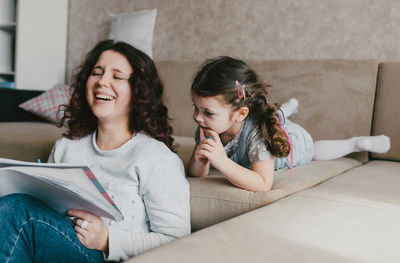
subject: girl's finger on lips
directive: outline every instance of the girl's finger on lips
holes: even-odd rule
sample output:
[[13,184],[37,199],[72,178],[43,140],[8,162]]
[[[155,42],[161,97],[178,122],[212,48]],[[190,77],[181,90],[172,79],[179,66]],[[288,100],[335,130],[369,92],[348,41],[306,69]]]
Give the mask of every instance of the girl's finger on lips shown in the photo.
[[199,130],[200,137],[200,141],[204,140],[205,138],[204,130],[201,126]]
[[212,130],[208,130],[209,134],[209,136],[212,136],[213,137],[213,141],[217,142],[221,142],[219,136],[216,132]]

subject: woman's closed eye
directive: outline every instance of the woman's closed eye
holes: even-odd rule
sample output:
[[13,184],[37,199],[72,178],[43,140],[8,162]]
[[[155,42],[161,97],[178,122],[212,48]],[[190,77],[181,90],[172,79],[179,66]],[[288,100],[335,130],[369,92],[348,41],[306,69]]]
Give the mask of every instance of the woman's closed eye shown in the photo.
[[[116,80],[128,80],[129,78],[129,76],[121,71],[117,69],[113,69],[111,73],[112,73],[112,78]],[[106,73],[105,72],[102,67],[97,66],[92,70],[91,75],[92,76],[102,76]]]
[[119,80],[127,80],[130,79],[126,76],[122,74],[114,74],[113,77],[114,79]]
[[99,69],[94,69],[91,73],[92,76],[99,76],[103,75],[103,71]]

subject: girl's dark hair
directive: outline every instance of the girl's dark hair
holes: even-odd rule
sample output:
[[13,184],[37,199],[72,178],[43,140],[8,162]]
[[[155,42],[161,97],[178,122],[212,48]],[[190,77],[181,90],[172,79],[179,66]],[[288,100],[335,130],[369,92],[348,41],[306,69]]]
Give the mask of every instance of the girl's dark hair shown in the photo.
[[153,61],[146,54],[126,43],[122,42],[116,42],[112,40],[105,40],[98,43],[87,55],[81,66],[75,70],[76,74],[73,77],[73,82],[71,86],[72,96],[69,105],[64,105],[64,116],[60,125],[67,124],[69,129],[64,135],[70,139],[81,138],[94,132],[97,127],[97,119],[92,112],[86,99],[86,83],[93,69],[101,54],[107,50],[112,50],[121,54],[126,57],[132,67],[133,71],[129,78],[131,90],[131,97],[129,119],[129,128],[132,133],[143,131],[150,136],[165,143],[173,151],[173,138],[171,137],[173,130],[169,124],[168,111],[162,100],[163,86],[158,75],[156,67]]
[[[268,150],[276,157],[286,157],[290,153],[290,149],[288,139],[280,126],[276,112],[278,106],[267,103],[267,88],[272,87],[267,84],[243,61],[229,57],[223,56],[211,60],[207,60],[196,76],[191,87],[191,93],[201,97],[208,97],[222,95],[226,103],[232,105],[235,111],[243,106],[249,107],[249,115],[254,121],[260,132]],[[241,85],[245,85],[245,98],[239,98],[236,86],[236,79]]]

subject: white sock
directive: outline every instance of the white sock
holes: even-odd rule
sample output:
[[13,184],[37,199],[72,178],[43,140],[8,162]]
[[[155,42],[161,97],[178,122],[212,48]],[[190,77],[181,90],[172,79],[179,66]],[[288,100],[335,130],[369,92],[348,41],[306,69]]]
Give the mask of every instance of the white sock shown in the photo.
[[348,154],[355,152],[366,151],[378,153],[382,153],[387,152],[390,148],[390,138],[384,135],[377,136],[369,136],[353,137],[349,139],[341,140],[332,140],[314,141],[314,153],[313,160],[331,160],[335,159],[340,158]]
[[[290,99],[282,104],[281,103],[280,109],[281,111],[278,110],[278,115],[281,121],[284,121],[284,118],[288,118],[292,115],[297,113],[298,111],[299,102],[294,98],[292,98]],[[283,115],[282,117],[282,113],[283,111]]]
[[388,136],[382,135],[378,135],[380,136],[370,136],[354,137],[358,139],[356,139],[356,151],[367,151],[377,153],[383,153],[387,152],[390,148],[391,147],[390,143],[390,139]]

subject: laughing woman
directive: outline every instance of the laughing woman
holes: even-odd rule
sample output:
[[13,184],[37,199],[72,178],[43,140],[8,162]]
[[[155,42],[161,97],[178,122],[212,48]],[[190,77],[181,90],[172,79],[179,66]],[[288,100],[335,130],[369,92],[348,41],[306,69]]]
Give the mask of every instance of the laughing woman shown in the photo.
[[69,105],[66,109],[63,121],[69,128],[66,134],[55,143],[48,162],[83,164],[89,166],[124,215],[124,220],[119,222],[100,217],[83,210],[70,209],[67,215],[76,218],[73,224],[65,217],[38,200],[28,195],[14,194],[0,198],[0,262],[90,262],[117,261],[126,259],[190,233],[189,185],[185,177],[182,162],[172,150],[173,140],[171,136],[172,130],[168,123],[168,112],[162,101],[163,88],[153,61],[144,53],[125,43],[108,40],[99,43],[87,56],[74,80],[73,87],[74,91]]

